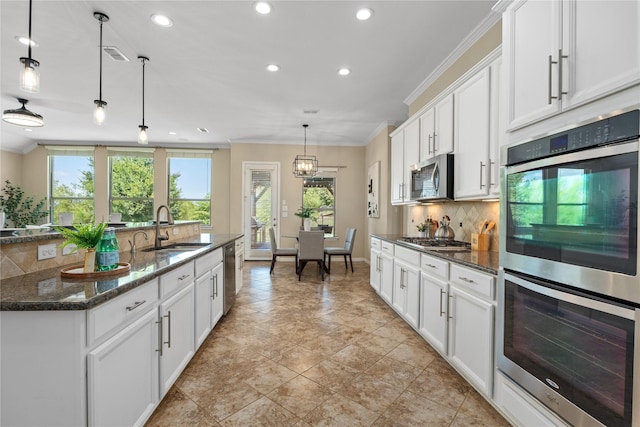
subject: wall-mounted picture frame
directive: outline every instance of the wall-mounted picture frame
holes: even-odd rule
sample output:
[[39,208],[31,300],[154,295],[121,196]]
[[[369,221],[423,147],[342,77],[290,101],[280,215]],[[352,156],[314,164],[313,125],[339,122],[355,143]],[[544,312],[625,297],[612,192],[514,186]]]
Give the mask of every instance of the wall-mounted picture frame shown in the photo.
[[369,218],[380,218],[379,202],[380,169],[380,161],[377,161],[368,167],[367,193],[367,214]]

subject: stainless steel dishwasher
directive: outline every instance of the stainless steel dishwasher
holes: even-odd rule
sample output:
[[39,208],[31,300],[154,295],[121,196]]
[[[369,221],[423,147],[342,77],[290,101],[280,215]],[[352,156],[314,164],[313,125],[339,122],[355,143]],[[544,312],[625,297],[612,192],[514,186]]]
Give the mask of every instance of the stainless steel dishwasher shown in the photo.
[[235,241],[224,245],[224,314],[226,315],[234,303],[236,298],[235,261]]

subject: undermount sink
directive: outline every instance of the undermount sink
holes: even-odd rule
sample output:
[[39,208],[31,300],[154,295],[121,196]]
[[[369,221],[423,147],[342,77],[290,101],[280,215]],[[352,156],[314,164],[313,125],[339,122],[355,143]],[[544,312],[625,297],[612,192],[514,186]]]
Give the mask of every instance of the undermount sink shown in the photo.
[[188,243],[179,243],[169,244],[158,249],[151,247],[143,250],[143,252],[165,251],[166,252],[177,252],[194,251],[206,246],[210,245],[210,243],[192,242]]

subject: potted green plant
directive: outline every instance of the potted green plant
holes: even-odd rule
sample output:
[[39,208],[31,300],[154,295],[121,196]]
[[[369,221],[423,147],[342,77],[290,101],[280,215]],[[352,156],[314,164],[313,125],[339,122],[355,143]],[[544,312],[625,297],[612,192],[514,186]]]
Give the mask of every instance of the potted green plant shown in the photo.
[[63,248],[70,245],[75,245],[74,252],[78,249],[86,249],[84,264],[84,272],[91,272],[95,271],[96,248],[102,237],[107,224],[103,223],[97,224],[90,223],[86,224],[75,224],[73,229],[57,226],[52,227],[60,233],[65,240],[60,247]]
[[427,231],[429,230],[430,226],[430,221],[428,222],[425,220],[417,225],[416,227],[419,233],[419,237],[426,237],[427,235]]
[[15,186],[7,179],[4,185],[0,191],[0,212],[4,212],[5,218],[0,226],[1,229],[5,226],[4,221],[11,221],[14,228],[21,228],[27,225],[35,225],[40,223],[41,219],[47,217],[48,213],[45,209],[45,198],[36,203],[33,197],[25,197],[24,192],[19,186]]
[[303,228],[306,232],[310,230],[310,225],[311,219],[313,215],[313,209],[309,207],[306,207],[302,206],[298,211],[294,213],[297,216],[303,219]]

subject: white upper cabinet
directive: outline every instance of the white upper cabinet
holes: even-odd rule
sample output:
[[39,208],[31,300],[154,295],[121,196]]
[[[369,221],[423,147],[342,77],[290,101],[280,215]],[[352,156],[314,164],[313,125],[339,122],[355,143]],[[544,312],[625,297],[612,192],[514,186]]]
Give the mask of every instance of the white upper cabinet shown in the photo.
[[410,187],[411,177],[410,166],[418,163],[420,156],[420,133],[419,120],[414,120],[403,129],[391,136],[391,204],[405,204],[410,202]]
[[441,100],[433,107],[425,111],[420,117],[420,161],[426,160],[436,155],[449,153],[454,150],[453,127],[453,114],[454,98],[452,93]]
[[639,1],[610,1],[604,2],[569,0],[549,1],[518,0],[509,6],[503,16],[503,48],[506,76],[506,97],[507,105],[505,109],[507,130],[513,130],[551,116],[563,111],[592,101],[640,82],[640,50]]
[[455,133],[455,161],[454,198],[459,199],[487,196],[489,192],[490,176],[489,154],[490,134],[490,67],[486,68],[472,76],[455,91]]

